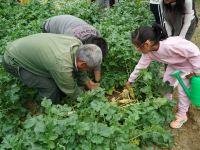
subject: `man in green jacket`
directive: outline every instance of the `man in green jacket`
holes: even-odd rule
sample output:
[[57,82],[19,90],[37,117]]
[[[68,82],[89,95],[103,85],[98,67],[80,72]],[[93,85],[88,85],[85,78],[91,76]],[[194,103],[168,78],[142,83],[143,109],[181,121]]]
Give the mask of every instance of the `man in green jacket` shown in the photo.
[[102,60],[102,53],[99,47],[95,45],[91,44],[82,45],[82,44],[77,38],[68,36],[48,33],[41,33],[29,36],[16,40],[8,45],[4,54],[3,61],[3,65],[6,70],[13,75],[18,78],[26,85],[29,87],[36,88],[41,98],[46,97],[51,99],[55,103],[59,103],[61,99],[62,93],[74,99],[83,93],[83,89],[79,87],[78,83],[85,85],[87,89],[95,89],[100,85],[91,81],[87,76],[86,71],[93,69],[97,66],[101,64]]
[[[43,25],[43,31],[44,33],[48,33],[63,34],[69,36],[74,36],[80,40],[83,44],[94,44],[101,48],[103,56],[104,57],[106,56],[108,49],[107,43],[105,39],[102,37],[97,29],[80,18],[70,15],[57,15],[59,16],[54,16],[46,20]],[[97,66],[97,67],[93,69],[95,82],[100,82],[101,76],[101,66]]]

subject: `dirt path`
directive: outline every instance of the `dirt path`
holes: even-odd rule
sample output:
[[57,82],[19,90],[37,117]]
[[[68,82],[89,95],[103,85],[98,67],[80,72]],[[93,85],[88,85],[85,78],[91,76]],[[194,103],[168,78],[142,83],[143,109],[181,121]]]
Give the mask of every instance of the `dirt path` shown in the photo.
[[[200,107],[199,109],[194,107],[195,106],[191,106],[189,111],[188,116],[189,119],[187,123],[180,129],[173,129],[172,132],[174,136],[175,143],[173,148],[171,149],[174,150],[200,150]],[[200,22],[199,25],[193,37],[192,41],[200,48]],[[198,16],[200,16],[200,1],[195,1],[198,3],[196,7],[197,13],[198,11]]]
[[182,128],[178,129],[173,129],[172,132],[174,136],[175,143],[173,148],[171,149],[174,150],[200,150],[200,144],[199,146],[200,138],[200,109],[198,109],[192,106],[189,111],[188,116],[189,120],[188,121]]

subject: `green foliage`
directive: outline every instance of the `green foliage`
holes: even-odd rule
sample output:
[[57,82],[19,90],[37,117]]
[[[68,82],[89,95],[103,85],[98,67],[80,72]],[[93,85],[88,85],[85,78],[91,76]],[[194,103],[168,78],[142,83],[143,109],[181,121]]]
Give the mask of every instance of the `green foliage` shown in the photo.
[[[21,5],[14,0],[9,0],[7,1],[1,1],[0,6],[0,16],[1,20],[0,25],[0,55],[5,51],[7,42],[10,42],[14,40],[28,35],[37,33],[42,32],[41,28],[44,21],[48,18],[55,15],[62,14],[70,14],[75,15],[79,17],[83,17],[86,20],[93,22],[97,20],[96,16],[98,16],[99,12],[96,5],[89,5],[91,4],[83,0],[80,4],[80,1],[73,1],[70,3],[63,3],[60,8],[59,5],[62,1],[48,1],[32,0],[30,4],[26,5]],[[18,131],[16,130],[20,125],[20,117],[23,117],[26,110],[21,106],[24,100],[33,100],[35,92],[28,90],[21,85],[17,80],[10,77],[0,66],[0,109],[1,107],[0,116],[0,121],[5,123],[0,125],[0,138],[4,137],[5,134],[10,133],[15,133]],[[97,14],[93,15],[90,14]]]
[[19,93],[20,89],[18,84],[11,78],[8,75],[0,66],[0,87],[0,123],[1,121],[0,128],[0,138],[4,137],[6,134],[15,132],[16,131],[18,126],[19,120],[18,114],[22,112],[21,106],[18,102],[19,98]]
[[[9,134],[4,137],[1,145],[0,146],[1,149],[51,149],[69,149],[67,150],[75,149],[79,150],[86,149],[84,150],[93,149],[111,149],[128,150],[132,149],[136,150],[145,145],[157,145],[163,147],[170,147],[172,144],[171,134],[167,131],[163,129],[163,125],[167,124],[172,118],[172,112],[170,111],[173,105],[165,99],[157,99],[154,101],[149,101],[127,106],[123,108],[110,104],[104,96],[105,95],[104,90],[99,88],[99,89],[87,92],[84,96],[78,99],[77,107],[75,110],[71,107],[67,105],[52,105],[51,100],[43,100],[42,105],[44,108],[44,113],[37,116],[29,116],[22,125],[22,129],[20,129],[16,135],[12,134]],[[135,140],[139,140],[138,144],[134,143]],[[168,115],[164,115],[165,112]]]
[[151,63],[153,64],[148,68],[150,69],[145,69],[141,71],[138,77],[135,81],[133,85],[134,91],[136,96],[138,100],[143,101],[147,100],[145,99],[150,99],[150,98],[154,99],[156,97],[164,96],[164,94],[168,93],[172,93],[173,91],[173,87],[169,86],[170,85],[163,82],[162,83],[163,77],[163,71],[159,68],[164,68],[164,64],[158,65],[160,64],[155,63]]
[[133,70],[135,65],[136,65],[140,55],[135,51],[133,47],[131,41],[131,32],[135,30],[138,27],[142,25],[147,25],[151,23],[152,17],[147,9],[148,5],[147,1],[119,1],[121,2],[112,9],[110,9],[105,13],[105,17],[101,19],[101,23],[96,25],[101,32],[103,36],[107,39],[109,46],[109,53],[105,60],[103,64],[104,73],[104,77],[101,83],[107,89],[111,88],[114,86],[118,88],[124,86],[130,74]]
[[11,0],[9,2],[3,2],[0,6],[7,9],[1,9],[0,17],[2,18],[0,25],[2,31],[0,35],[1,40],[0,41],[0,54],[5,50],[6,43],[21,37],[32,34],[36,33],[41,32],[42,25],[45,20],[50,17],[61,14],[69,14],[74,15],[83,19],[89,22],[95,26],[101,33],[103,37],[107,40],[109,47],[109,52],[107,56],[104,60],[103,67],[103,79],[100,85],[108,90],[114,87],[118,88],[124,86],[130,74],[133,70],[138,61],[140,56],[134,49],[131,43],[130,34],[133,30],[141,25],[146,25],[151,24],[152,16],[148,8],[149,6],[147,1],[141,1],[123,0],[112,9],[109,9],[105,11],[99,9],[96,5],[92,5],[86,1],[68,1],[70,2],[62,1],[58,1],[46,0],[41,1],[37,0],[32,0],[30,4],[26,5],[21,5]]
[[[160,96],[159,88],[161,84],[161,78],[158,78],[159,71],[157,64],[153,64],[148,71],[143,71],[134,85],[136,97],[144,102],[135,104],[122,108],[110,104],[105,96],[104,90],[100,89],[93,91],[87,92],[84,96],[79,98],[77,103],[74,107],[66,105],[52,105],[50,100],[44,100],[41,104],[44,110],[42,114],[35,116],[28,115],[24,116],[25,111],[21,105],[25,99],[34,99],[34,92],[26,89],[15,79],[11,78],[0,66],[0,123],[0,140],[0,149],[8,149],[19,150],[28,149],[37,150],[56,149],[60,150],[69,149],[106,149],[128,150],[132,149],[136,150],[146,146],[150,146],[157,145],[161,147],[171,147],[172,143],[172,138],[170,133],[164,129],[164,126],[169,123],[172,118],[172,114],[171,109],[174,104],[161,98],[154,98]],[[100,85],[112,93],[112,89],[123,87],[138,61],[140,56],[134,49],[131,43],[130,36],[130,32],[141,25],[147,25],[151,23],[152,17],[148,9],[148,1],[133,0],[121,0],[120,3],[111,9],[105,10],[100,10],[96,5],[84,0],[74,0],[67,2],[64,0],[32,0],[28,5],[20,5],[14,0],[10,0],[4,1],[0,0],[0,16],[1,20],[0,25],[0,53],[2,54],[6,48],[6,43],[31,34],[42,32],[41,28],[44,21],[49,17],[62,14],[69,14],[74,15],[83,19],[94,25],[108,41],[109,48],[109,52],[104,61],[102,70],[103,74],[103,78]]]
[[0,52],[1,52],[5,51],[5,47],[6,43],[21,37],[23,37],[28,35],[37,33],[42,31],[41,29],[44,21],[48,18],[56,15],[63,14],[70,14],[84,19],[84,20],[92,22],[92,23],[97,21],[99,14],[98,7],[95,5],[90,5],[90,3],[82,0],[82,2],[76,1],[68,2],[68,3],[60,1],[55,1],[51,0],[47,1],[32,0],[30,4],[26,5],[21,5],[14,0],[10,0],[10,1],[1,2],[0,7],[1,8],[0,13],[1,22],[0,25],[1,32],[0,33],[0,45],[2,45],[0,48]]
[[[0,94],[1,92],[0,97],[0,106],[4,105],[6,108],[12,104],[10,103],[14,103],[19,100],[19,96],[18,94],[20,89],[19,87],[12,78],[9,77],[7,73],[5,73],[5,72],[1,67],[0,69],[0,75],[1,73],[0,80],[0,87],[1,85]],[[15,84],[12,84],[13,83]]]

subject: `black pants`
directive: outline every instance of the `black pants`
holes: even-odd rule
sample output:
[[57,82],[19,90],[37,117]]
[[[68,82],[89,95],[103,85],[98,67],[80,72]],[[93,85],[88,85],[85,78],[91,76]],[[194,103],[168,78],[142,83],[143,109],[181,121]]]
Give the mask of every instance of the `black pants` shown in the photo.
[[151,4],[150,2],[150,9],[153,14],[155,18],[156,22],[157,23],[163,26],[163,18],[160,5],[158,4]]
[[115,3],[115,0],[110,0],[110,4],[111,8]]

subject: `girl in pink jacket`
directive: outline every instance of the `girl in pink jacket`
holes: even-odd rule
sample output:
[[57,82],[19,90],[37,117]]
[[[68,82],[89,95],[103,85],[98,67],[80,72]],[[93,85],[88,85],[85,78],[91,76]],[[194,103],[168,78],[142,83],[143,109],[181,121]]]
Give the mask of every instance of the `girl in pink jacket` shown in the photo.
[[[151,27],[146,26],[138,28],[132,34],[132,42],[135,46],[142,54],[140,59],[134,70],[131,74],[126,85],[129,86],[133,84],[138,75],[139,71],[148,67],[153,60],[163,63],[167,64],[167,68],[163,79],[164,82],[169,82],[171,86],[174,86],[176,79],[169,75],[176,70],[180,70],[184,73],[195,73],[198,75],[200,68],[200,53],[199,49],[196,45],[191,42],[187,40],[177,36],[168,38],[166,30],[161,26],[156,24]],[[187,120],[187,113],[189,108],[190,102],[184,91],[180,85],[178,85],[178,96],[179,100],[178,107],[178,111],[176,114],[176,120],[172,121],[169,125],[173,128],[180,128]],[[189,81],[186,77],[183,80],[185,84],[189,87]]]

